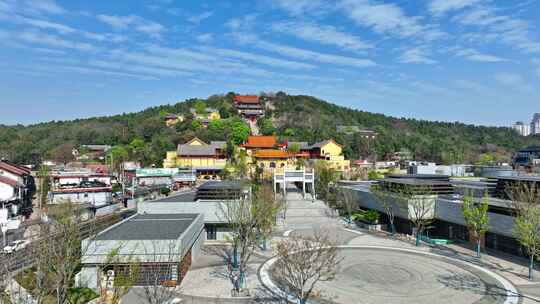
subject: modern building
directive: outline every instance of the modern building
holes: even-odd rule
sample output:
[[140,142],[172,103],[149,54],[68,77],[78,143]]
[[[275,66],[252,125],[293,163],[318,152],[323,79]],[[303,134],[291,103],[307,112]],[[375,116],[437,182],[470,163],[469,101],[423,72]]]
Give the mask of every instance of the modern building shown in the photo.
[[68,171],[53,171],[50,176],[51,180],[51,184],[52,188],[61,188],[78,187],[82,184],[100,183],[106,186],[111,186],[112,178],[107,172],[97,172],[87,169],[80,168],[80,169]]
[[532,169],[537,163],[540,164],[540,146],[531,146],[520,150],[514,155],[513,160],[513,167],[516,169],[524,168],[527,169]]
[[[392,199],[390,202],[395,214],[395,224],[397,232],[411,234],[413,226],[410,215],[411,205],[399,198],[397,194],[393,196],[393,189],[398,189],[404,185],[415,187],[423,192],[416,195],[429,195],[430,199],[434,199],[433,209],[430,213],[433,220],[428,230],[424,233],[425,237],[433,240],[440,239],[445,239],[457,242],[472,242],[462,211],[463,197],[465,193],[472,193],[476,202],[480,202],[485,194],[488,193],[489,205],[488,214],[490,228],[482,242],[485,247],[516,255],[525,255],[518,241],[514,238],[513,231],[514,222],[513,217],[515,213],[504,189],[510,184],[517,182],[540,183],[540,179],[528,177],[500,177],[495,179],[473,180],[456,180],[450,179],[446,176],[436,175],[405,175],[399,176],[395,175],[383,180],[380,184],[383,188],[387,189]],[[359,208],[379,211],[381,215],[381,223],[388,224],[384,207],[372,193],[373,182],[359,182],[354,185],[348,184],[343,184],[342,189],[350,191],[356,196]]]
[[142,214],[161,214],[165,213],[170,214],[199,213],[204,215],[204,225],[207,240],[225,240],[230,230],[228,221],[225,215],[227,211],[227,204],[231,204],[240,200],[249,199],[250,195],[250,189],[242,183],[238,181],[209,181],[198,187],[196,191],[176,195],[152,201],[146,201],[138,205],[138,212]]
[[518,121],[512,125],[512,127],[519,135],[524,136],[529,136],[531,133],[531,124],[526,124],[520,121]]
[[[192,263],[200,254],[201,246],[204,241],[204,218],[203,214],[167,212],[163,214],[150,214],[138,213],[112,226],[100,233],[94,238],[82,240],[82,270],[77,276],[78,285],[98,290],[107,284],[114,284],[114,278],[123,275],[128,275],[136,266],[137,271],[134,286],[152,286],[158,285],[175,286],[180,285]],[[116,255],[111,255],[112,251],[117,251]]]
[[264,115],[265,111],[263,106],[260,100],[259,96],[253,95],[236,95],[234,98],[234,104],[239,114],[249,119],[255,120],[259,117]]
[[540,113],[535,113],[532,120],[530,130],[530,134],[540,134]]
[[24,216],[29,216],[32,211],[32,198],[36,191],[35,182],[30,170],[26,167],[15,164],[4,160],[0,160],[0,208],[4,208],[8,209],[8,216],[13,217],[21,215]]
[[211,178],[216,179],[218,174],[225,167],[227,162],[226,149],[226,142],[222,141],[213,141],[208,144],[198,138],[194,138],[184,144],[178,145],[177,151],[172,151],[168,152],[163,164],[164,168],[188,168],[196,170],[200,178]]

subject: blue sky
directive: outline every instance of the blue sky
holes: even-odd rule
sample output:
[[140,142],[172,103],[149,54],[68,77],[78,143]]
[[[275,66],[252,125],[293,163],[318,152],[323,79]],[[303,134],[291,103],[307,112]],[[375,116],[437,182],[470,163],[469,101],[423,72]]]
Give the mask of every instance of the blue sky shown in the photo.
[[283,90],[291,94],[308,94],[345,106],[389,115],[490,125],[508,125],[517,120],[530,121],[533,112],[540,112],[540,1],[450,0],[401,1],[375,0],[281,0],[225,1],[149,0],[118,1],[0,0],[0,123],[12,124],[77,118],[142,110],[146,107],[231,91],[246,93]]

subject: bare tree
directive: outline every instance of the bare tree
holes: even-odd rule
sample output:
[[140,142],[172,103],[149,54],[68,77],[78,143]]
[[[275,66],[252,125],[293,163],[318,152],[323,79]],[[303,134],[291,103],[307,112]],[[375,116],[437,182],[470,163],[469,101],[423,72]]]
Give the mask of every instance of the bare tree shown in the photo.
[[253,253],[259,245],[261,241],[265,241],[272,231],[276,221],[276,217],[280,209],[279,201],[275,200],[271,189],[267,186],[262,186],[251,195],[251,197],[229,201],[222,205],[221,210],[221,217],[229,224],[231,231],[232,253],[227,255],[232,258],[228,262],[228,273],[235,293],[248,292],[245,288],[246,277],[248,268],[248,264]]
[[292,237],[281,242],[278,246],[277,261],[272,272],[279,284],[301,304],[305,304],[310,297],[321,293],[314,290],[319,282],[332,280],[336,275],[342,259],[339,255],[338,249],[335,245],[329,238],[327,233],[317,231],[313,237],[308,238]]
[[386,191],[379,185],[374,185],[369,189],[377,201],[383,208],[389,222],[391,234],[393,235],[396,233],[395,224],[395,215],[398,210],[396,203],[395,197],[390,192]]
[[405,200],[405,204],[408,208],[408,217],[414,227],[415,239],[416,246],[420,246],[420,238],[423,231],[433,222],[436,201],[436,197],[430,186],[420,186],[400,185],[401,187],[395,190],[398,197]]
[[[184,265],[185,261],[181,260],[181,253],[179,247],[172,241],[162,245],[152,242],[152,249],[145,248],[145,255],[146,259],[143,273],[146,283],[143,287],[143,291],[142,300],[149,304],[157,304],[168,303],[174,299],[181,293],[177,285],[181,279],[182,271],[183,267],[189,267],[189,265]],[[191,256],[187,256],[186,258],[191,262]]]
[[[133,255],[121,255],[120,252],[123,244],[119,244],[117,247],[112,249],[108,254],[101,268],[107,270],[107,274],[100,279],[100,300],[104,303],[119,304],[122,298],[130,291],[137,281],[140,275],[140,268],[138,262]],[[109,274],[108,270],[112,270],[113,274]]]
[[344,210],[347,216],[347,222],[349,226],[352,224],[352,216],[354,212],[358,210],[358,203],[355,196],[353,191],[349,189],[346,189],[340,188],[337,198],[337,206]]
[[68,298],[68,294],[80,265],[80,258],[87,248],[82,248],[81,242],[83,238],[83,233],[93,236],[98,231],[91,226],[86,227],[87,231],[82,232],[79,225],[82,221],[83,209],[69,201],[49,209],[48,217],[50,221],[40,227],[40,232],[42,236],[39,245],[38,260],[41,261],[38,265],[37,281],[42,281],[45,287],[51,288],[48,293],[55,295],[58,304],[64,304]]
[[528,278],[533,281],[534,273],[534,267],[535,261],[540,255],[540,183],[532,182],[533,183],[521,182],[513,186],[507,187],[506,191],[512,202],[512,205],[515,211],[514,227],[513,234],[524,248],[529,256],[529,271]]

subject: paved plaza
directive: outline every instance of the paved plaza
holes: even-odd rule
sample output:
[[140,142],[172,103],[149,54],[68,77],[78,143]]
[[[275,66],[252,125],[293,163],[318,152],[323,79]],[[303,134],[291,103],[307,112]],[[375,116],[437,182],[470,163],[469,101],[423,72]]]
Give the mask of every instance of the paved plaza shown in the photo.
[[[182,285],[183,303],[283,303],[283,300],[269,299],[272,295],[260,281],[260,269],[275,253],[275,246],[281,238],[293,236],[308,237],[317,230],[324,229],[335,240],[337,245],[342,246],[341,253],[344,259],[335,281],[321,283],[319,287],[325,299],[312,302],[317,304],[366,303],[384,303],[388,304],[407,303],[455,303],[459,304],[516,303],[530,304],[540,302],[536,300],[540,293],[540,286],[527,281],[523,276],[526,268],[520,265],[485,255],[480,263],[476,260],[472,251],[463,249],[446,247],[414,246],[414,242],[402,239],[390,238],[386,235],[369,233],[363,230],[346,228],[341,220],[321,202],[303,198],[298,191],[290,191],[287,197],[288,205],[286,218],[280,220],[278,229],[267,251],[258,251],[252,260],[247,282],[254,299],[230,298],[231,283],[226,276],[223,260],[208,252],[194,262]],[[505,277],[519,289],[526,297],[506,297],[508,286],[503,286],[498,278]]]

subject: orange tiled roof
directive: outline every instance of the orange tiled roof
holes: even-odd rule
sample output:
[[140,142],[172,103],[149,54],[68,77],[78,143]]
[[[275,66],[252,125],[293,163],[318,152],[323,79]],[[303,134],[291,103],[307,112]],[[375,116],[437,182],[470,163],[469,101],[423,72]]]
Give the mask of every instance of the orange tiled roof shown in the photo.
[[272,148],[277,145],[277,140],[276,136],[249,136],[247,141],[244,145],[244,147],[251,148]]
[[251,103],[255,104],[260,102],[259,99],[259,97],[255,95],[236,95],[234,100],[236,101],[234,102],[245,103]]
[[266,149],[262,150],[259,150],[254,152],[253,156],[256,158],[287,158],[291,155],[289,153],[281,150],[273,149]]

